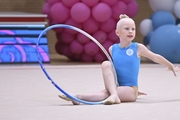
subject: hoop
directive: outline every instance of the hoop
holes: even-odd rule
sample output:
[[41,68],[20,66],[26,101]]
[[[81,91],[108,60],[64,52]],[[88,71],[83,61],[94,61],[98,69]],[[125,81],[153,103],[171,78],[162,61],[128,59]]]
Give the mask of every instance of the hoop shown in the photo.
[[53,25],[48,27],[42,31],[38,37],[38,39],[36,43],[36,48],[37,56],[40,66],[42,70],[46,76],[56,88],[69,98],[80,103],[92,105],[101,104],[103,104],[103,101],[95,102],[91,102],[82,100],[77,98],[73,96],[72,96],[66,92],[54,82],[46,71],[46,69],[45,69],[41,60],[40,53],[38,48],[39,46],[39,42],[43,35],[48,31],[54,28],[64,28],[71,29],[77,31],[81,33],[90,39],[99,46],[106,56],[107,56],[108,60],[112,63],[115,79],[117,84],[117,77],[114,66],[112,60],[110,56],[103,46],[94,38],[90,35],[84,31],[76,27],[70,25],[62,24],[55,24],[57,25]]

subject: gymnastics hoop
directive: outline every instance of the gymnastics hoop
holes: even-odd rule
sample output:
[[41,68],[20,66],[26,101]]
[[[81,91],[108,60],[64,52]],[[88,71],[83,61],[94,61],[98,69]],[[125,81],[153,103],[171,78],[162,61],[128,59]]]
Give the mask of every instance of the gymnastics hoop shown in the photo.
[[38,39],[36,43],[36,48],[37,56],[39,63],[40,66],[42,70],[46,76],[56,88],[69,98],[80,103],[91,105],[103,104],[104,101],[94,102],[85,101],[77,98],[73,96],[72,96],[66,92],[53,81],[49,75],[44,67],[42,62],[41,59],[39,49],[38,50],[40,40],[45,33],[50,30],[54,28],[64,28],[71,29],[77,31],[81,33],[90,39],[99,46],[104,53],[107,57],[108,59],[112,64],[115,78],[116,82],[117,85],[117,77],[113,63],[113,62],[110,56],[103,46],[93,37],[84,31],[76,27],[70,25],[62,24],[55,24],[57,25],[52,25],[48,27],[41,32],[38,37]]

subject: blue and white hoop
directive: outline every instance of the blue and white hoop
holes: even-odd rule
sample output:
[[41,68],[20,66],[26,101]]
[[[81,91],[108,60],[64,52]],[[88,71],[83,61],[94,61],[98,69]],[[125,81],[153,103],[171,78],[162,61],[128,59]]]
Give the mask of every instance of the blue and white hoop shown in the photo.
[[41,60],[39,49],[38,50],[40,40],[45,33],[46,35],[46,32],[54,28],[64,28],[71,29],[77,31],[81,33],[90,39],[99,46],[104,53],[107,57],[108,59],[112,64],[114,72],[115,79],[117,82],[117,77],[114,66],[113,67],[113,63],[112,60],[110,56],[103,46],[93,37],[84,31],[76,27],[70,25],[62,24],[55,24],[57,25],[53,25],[48,27],[42,31],[38,37],[38,39],[36,43],[36,48],[37,56],[40,66],[42,70],[46,76],[56,88],[69,98],[80,103],[92,105],[103,104],[103,101],[95,102],[91,102],[82,100],[77,98],[73,96],[72,96],[66,92],[54,82],[46,71],[46,69],[45,69]]

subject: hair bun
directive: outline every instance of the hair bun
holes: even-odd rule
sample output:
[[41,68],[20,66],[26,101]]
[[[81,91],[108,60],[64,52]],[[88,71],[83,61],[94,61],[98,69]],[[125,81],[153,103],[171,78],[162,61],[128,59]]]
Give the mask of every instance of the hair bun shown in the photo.
[[125,14],[122,14],[118,17],[121,19],[125,18],[129,18],[130,17]]

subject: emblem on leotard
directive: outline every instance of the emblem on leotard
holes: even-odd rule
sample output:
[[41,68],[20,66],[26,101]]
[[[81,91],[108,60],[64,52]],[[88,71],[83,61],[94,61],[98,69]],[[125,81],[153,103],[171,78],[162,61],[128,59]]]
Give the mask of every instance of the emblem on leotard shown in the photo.
[[132,49],[128,49],[126,52],[127,55],[129,56],[133,55],[134,51]]

